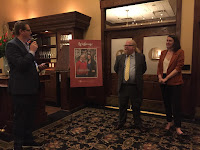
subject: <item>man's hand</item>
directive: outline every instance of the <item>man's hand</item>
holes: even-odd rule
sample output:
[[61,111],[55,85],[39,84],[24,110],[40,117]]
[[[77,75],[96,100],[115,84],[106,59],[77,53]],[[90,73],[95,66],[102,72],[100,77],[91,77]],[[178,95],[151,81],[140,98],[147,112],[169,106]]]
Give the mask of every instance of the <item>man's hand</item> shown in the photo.
[[34,52],[35,53],[37,51],[38,47],[38,45],[36,41],[33,41],[30,46],[30,51]]
[[39,70],[41,71],[48,68],[48,67],[45,63],[41,63],[43,64],[38,65]]

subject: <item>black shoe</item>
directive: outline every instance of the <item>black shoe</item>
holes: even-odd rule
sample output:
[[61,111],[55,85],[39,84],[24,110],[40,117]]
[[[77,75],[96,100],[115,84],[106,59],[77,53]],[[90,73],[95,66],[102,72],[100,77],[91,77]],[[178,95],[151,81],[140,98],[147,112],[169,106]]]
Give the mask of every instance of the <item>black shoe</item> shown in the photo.
[[117,127],[116,125],[114,129],[117,130],[122,129],[124,126],[124,124],[118,124]]
[[14,140],[14,149],[12,150],[23,150],[22,145],[23,141],[22,143],[22,140],[21,140],[17,139],[19,140]]
[[14,144],[14,149],[12,150],[23,150],[22,146],[15,146]]
[[34,141],[29,142],[31,141],[27,142],[24,142],[23,146],[21,147],[25,148],[28,147],[38,148],[42,147],[42,145],[38,143],[37,143]]

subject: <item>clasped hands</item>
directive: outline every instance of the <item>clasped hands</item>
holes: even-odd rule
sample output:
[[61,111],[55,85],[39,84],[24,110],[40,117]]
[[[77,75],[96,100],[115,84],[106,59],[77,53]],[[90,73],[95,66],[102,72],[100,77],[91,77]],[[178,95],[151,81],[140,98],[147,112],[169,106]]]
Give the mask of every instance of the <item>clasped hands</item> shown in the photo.
[[159,78],[159,83],[164,84],[166,84],[166,81],[169,79],[166,78],[162,79],[164,78]]

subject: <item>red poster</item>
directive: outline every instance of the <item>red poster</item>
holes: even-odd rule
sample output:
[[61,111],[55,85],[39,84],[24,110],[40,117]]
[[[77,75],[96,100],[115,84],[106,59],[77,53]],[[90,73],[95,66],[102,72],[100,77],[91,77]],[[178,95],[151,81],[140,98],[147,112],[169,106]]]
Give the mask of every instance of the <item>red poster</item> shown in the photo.
[[78,40],[74,39],[76,40],[70,40],[70,86],[73,87],[86,87],[101,86],[103,85],[102,80],[102,58],[101,41],[99,40]]

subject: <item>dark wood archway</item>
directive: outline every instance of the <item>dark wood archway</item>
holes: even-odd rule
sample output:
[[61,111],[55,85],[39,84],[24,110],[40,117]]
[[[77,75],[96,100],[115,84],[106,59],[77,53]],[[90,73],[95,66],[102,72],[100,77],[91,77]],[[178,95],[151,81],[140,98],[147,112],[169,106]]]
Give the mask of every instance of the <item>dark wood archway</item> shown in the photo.
[[[103,58],[104,82],[104,86],[106,93],[107,98],[112,95],[117,96],[117,77],[115,73],[111,73],[111,39],[118,38],[123,38],[132,37],[137,42],[139,49],[143,49],[143,37],[147,36],[151,36],[164,35],[173,34],[177,35],[180,40],[181,32],[181,20],[182,4],[182,0],[177,0],[177,6],[176,23],[168,23],[159,25],[149,26],[151,25],[140,27],[127,27],[111,29],[106,29],[106,8],[112,8],[121,6],[125,6],[133,4],[139,4],[141,3],[157,1],[158,0],[117,0],[119,1],[111,0],[101,0],[101,7],[102,37]],[[144,75],[144,93],[143,97],[148,104],[152,103],[157,105],[158,107],[162,105],[162,100],[158,83],[156,75]],[[186,115],[194,116],[194,107],[190,103],[190,96],[191,92],[188,90],[191,85],[191,78],[190,74],[184,74],[184,79],[185,83],[183,87],[182,102],[183,113]],[[154,111],[159,111],[157,110],[151,110]]]

